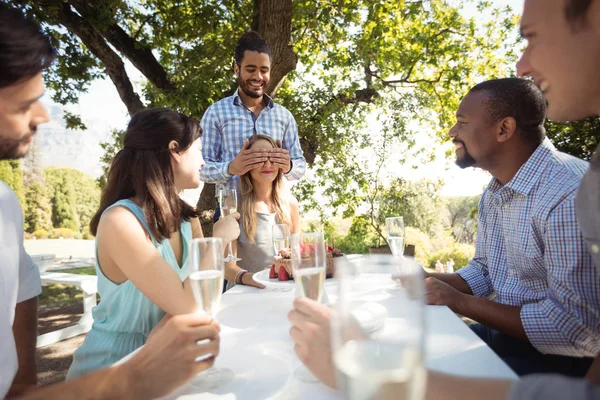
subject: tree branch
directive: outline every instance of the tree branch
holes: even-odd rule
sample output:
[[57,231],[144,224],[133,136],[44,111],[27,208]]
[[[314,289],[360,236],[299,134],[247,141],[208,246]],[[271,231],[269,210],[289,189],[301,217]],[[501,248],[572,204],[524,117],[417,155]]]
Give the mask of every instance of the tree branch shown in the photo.
[[62,24],[68,29],[77,35],[90,51],[105,65],[107,73],[113,82],[121,99],[126,106],[131,115],[144,107],[137,93],[133,90],[133,86],[126,72],[122,59],[109,47],[104,38],[97,30],[78,15],[72,11],[70,5],[59,0],[41,0],[31,2],[42,9],[47,13],[54,16]]
[[[106,39],[111,44],[133,64],[153,85],[160,89],[167,91],[171,91],[175,89],[169,80],[166,72],[162,66],[155,58],[150,48],[142,43],[136,41],[115,22],[102,26],[98,24],[93,25]],[[95,5],[103,3],[98,3],[79,0],[69,0],[69,3],[85,18],[93,23],[97,18],[98,14],[103,12]]]
[[297,65],[298,57],[291,44],[292,20],[292,0],[254,0],[254,16],[252,24],[252,28],[258,32],[268,43],[271,53],[271,78],[268,86],[266,90],[271,96],[275,96],[282,84],[286,75],[295,69]]

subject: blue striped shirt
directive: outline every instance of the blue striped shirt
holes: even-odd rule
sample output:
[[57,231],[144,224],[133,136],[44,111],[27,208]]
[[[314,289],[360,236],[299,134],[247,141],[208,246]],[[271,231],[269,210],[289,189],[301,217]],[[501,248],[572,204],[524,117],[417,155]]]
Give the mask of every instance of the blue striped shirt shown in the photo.
[[546,139],[537,149],[509,183],[503,186],[494,178],[482,196],[479,208],[479,223],[475,256],[458,274],[467,282],[476,297],[486,297],[496,293],[498,303],[521,307],[520,317],[527,336],[534,347],[543,353],[573,356],[596,356],[600,351],[600,273],[595,269],[576,218],[574,202],[578,185],[587,168],[586,162],[560,152]]
[[236,188],[239,177],[229,174],[228,170],[229,164],[241,150],[245,140],[255,134],[263,134],[282,141],[282,147],[289,151],[292,162],[292,168],[289,173],[285,174],[288,180],[298,180],[304,175],[306,168],[306,162],[299,142],[297,124],[292,114],[285,108],[275,103],[272,99],[265,95],[268,104],[257,116],[245,106],[237,91],[233,95],[222,99],[208,108],[201,121],[201,126],[203,130],[202,143],[202,153],[206,164],[202,169],[200,175],[201,180],[208,183],[227,184],[232,188]]

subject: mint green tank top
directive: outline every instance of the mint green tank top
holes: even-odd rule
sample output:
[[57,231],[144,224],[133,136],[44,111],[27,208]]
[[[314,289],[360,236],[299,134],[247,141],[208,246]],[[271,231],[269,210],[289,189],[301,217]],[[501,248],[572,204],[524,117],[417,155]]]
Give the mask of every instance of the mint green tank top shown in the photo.
[[[98,279],[98,292],[101,298],[99,304],[92,309],[93,325],[81,347],[75,351],[72,364],[67,375],[68,380],[111,365],[143,345],[152,329],[164,317],[165,313],[139,290],[132,282],[128,280],[120,284],[114,283],[103,274],[96,254],[96,271]],[[157,250],[178,275],[182,282],[187,278],[189,273],[186,263],[188,255],[188,243],[192,238],[191,223],[183,220],[180,227],[181,238],[183,245],[182,267],[180,268],[168,238],[159,243],[151,233],[141,208],[131,200],[120,200],[106,209],[119,206],[126,208],[135,215],[150,237]]]

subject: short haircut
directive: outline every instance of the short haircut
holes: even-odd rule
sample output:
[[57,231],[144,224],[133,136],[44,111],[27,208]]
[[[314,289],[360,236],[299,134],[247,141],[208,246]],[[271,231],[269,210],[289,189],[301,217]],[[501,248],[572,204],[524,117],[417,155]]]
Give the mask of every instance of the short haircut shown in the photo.
[[564,11],[566,19],[572,23],[579,23],[583,21],[591,5],[592,0],[565,0],[565,4]]
[[541,143],[545,136],[545,131],[544,124],[546,112],[546,102],[542,92],[532,81],[520,78],[505,78],[486,81],[479,84],[472,88],[470,92],[478,92],[483,91],[489,95],[485,105],[491,122],[494,123],[506,117],[510,117],[515,118],[517,129],[525,140],[532,143],[537,144]]
[[50,38],[43,33],[40,26],[34,21],[25,17],[20,10],[0,4],[0,72],[0,88],[11,86],[38,74],[52,63],[58,54],[50,42]]
[[264,53],[271,57],[270,49],[266,41],[256,32],[252,30],[247,30],[240,38],[236,46],[235,53],[235,61],[237,65],[241,66],[245,51],[255,51],[260,53]]

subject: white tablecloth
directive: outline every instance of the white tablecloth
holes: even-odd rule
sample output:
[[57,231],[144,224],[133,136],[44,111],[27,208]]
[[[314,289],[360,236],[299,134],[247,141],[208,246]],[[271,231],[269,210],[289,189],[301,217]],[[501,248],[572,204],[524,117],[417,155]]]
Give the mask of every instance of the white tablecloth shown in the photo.
[[[193,387],[185,386],[164,399],[225,399],[229,400],[296,399],[324,400],[342,398],[323,384],[309,384],[298,381],[294,376],[294,371],[300,364],[293,350],[293,343],[289,335],[290,326],[287,320],[294,294],[293,290],[283,292],[278,289],[258,289],[242,286],[237,286],[223,295],[221,310],[216,317],[221,322],[221,351],[214,366],[230,368],[235,374],[234,380],[225,386],[206,393],[194,393]],[[427,306],[426,311],[427,336],[426,359],[428,368],[444,372],[476,377],[517,379],[516,375],[447,307]],[[335,301],[335,287],[329,279],[325,287],[330,300]]]

